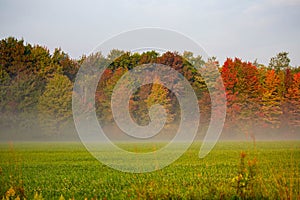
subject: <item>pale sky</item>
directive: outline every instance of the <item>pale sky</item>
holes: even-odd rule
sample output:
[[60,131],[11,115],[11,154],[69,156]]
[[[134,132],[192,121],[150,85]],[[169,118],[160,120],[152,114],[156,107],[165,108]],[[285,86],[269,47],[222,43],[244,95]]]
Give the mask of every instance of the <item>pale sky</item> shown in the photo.
[[300,0],[213,0],[208,1],[194,0],[113,0],[104,1],[98,0],[89,0],[85,1],[73,0],[0,0],[0,39],[10,36],[16,37],[32,44],[39,44],[52,50],[56,47],[60,47],[73,58],[78,58],[83,54],[87,54],[100,43],[121,32],[144,27],[159,27],[177,31],[191,38],[203,47],[210,56],[216,56],[222,64],[227,57],[238,57],[250,62],[257,58],[260,63],[268,64],[269,60],[279,52],[288,51],[292,66],[300,66]]

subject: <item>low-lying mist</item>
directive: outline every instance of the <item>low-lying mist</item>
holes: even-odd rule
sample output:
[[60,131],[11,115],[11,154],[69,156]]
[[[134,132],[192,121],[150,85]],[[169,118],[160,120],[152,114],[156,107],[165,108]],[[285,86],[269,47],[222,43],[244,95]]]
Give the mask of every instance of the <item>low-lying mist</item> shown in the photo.
[[[53,131],[53,129],[45,130],[38,121],[40,121],[38,117],[34,118],[32,115],[28,115],[26,119],[26,126],[19,123],[10,121],[9,125],[2,122],[0,129],[0,142],[28,142],[32,141],[39,142],[39,141],[46,142],[56,142],[73,141],[80,142],[80,138],[75,127],[74,121],[70,119],[66,124],[57,131]],[[257,141],[264,140],[262,141],[300,140],[300,136],[299,132],[292,130],[288,127],[272,128],[253,128],[246,131],[241,129],[226,129],[226,122],[219,139],[221,141],[225,140],[242,141]],[[125,133],[114,123],[104,124],[104,125],[99,122],[105,135],[113,142],[146,142],[171,141],[177,133],[179,127],[177,123],[166,124],[162,130],[154,136],[149,138],[143,139],[135,138]],[[207,124],[200,124],[195,140],[199,141],[203,140],[207,131]],[[97,135],[100,134],[99,130],[94,132],[94,134],[88,136],[91,142],[104,142],[102,141],[95,141]],[[186,134],[191,134],[190,130],[186,130]],[[186,141],[183,137],[182,142]],[[85,129],[89,129],[88,125]]]

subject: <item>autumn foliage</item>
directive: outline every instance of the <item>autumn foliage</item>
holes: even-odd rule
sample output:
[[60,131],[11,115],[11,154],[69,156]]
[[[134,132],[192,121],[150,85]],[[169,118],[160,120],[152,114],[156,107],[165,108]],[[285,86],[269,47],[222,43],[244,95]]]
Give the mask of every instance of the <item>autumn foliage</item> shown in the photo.
[[[210,63],[216,65],[225,86],[227,111],[223,134],[242,134],[254,138],[269,130],[278,134],[292,133],[296,134],[300,129],[300,75],[299,68],[293,68],[285,65],[281,69],[276,58],[272,58],[272,64],[268,67],[262,65],[256,66],[250,62],[245,62],[237,58],[233,59],[228,58],[221,67],[216,60],[203,61],[201,56],[195,57],[190,52],[186,52],[182,55],[176,52],[167,52],[161,55],[153,51],[141,53],[133,53],[114,50],[106,57],[99,53],[76,60],[72,59],[60,49],[56,49],[51,55],[47,48],[39,46],[32,46],[14,38],[8,38],[0,41],[0,125],[2,130],[21,128],[41,127],[46,124],[49,130],[58,133],[65,124],[72,123],[71,98],[72,85],[75,80],[76,74],[81,64],[88,59],[92,60],[95,65],[108,65],[99,81],[95,97],[96,113],[100,122],[104,124],[114,123],[110,105],[113,88],[124,74],[136,66],[149,63],[155,63],[167,65],[183,75],[189,82],[196,94],[201,112],[201,127],[207,127],[210,120],[211,101],[207,85],[218,85],[220,81],[215,73],[209,70]],[[180,118],[180,108],[174,93],[159,84],[161,80],[157,79],[155,83],[142,86],[131,97],[129,105],[132,118],[141,125],[146,125],[149,121],[148,110],[151,104],[161,103],[165,108],[168,115],[167,124],[175,124]],[[194,66],[205,68],[207,74],[212,77],[209,81],[204,79]],[[46,114],[50,121],[40,120],[42,114]],[[173,90],[177,90],[181,85],[174,82]],[[170,80],[176,80],[170,75],[164,75]],[[30,123],[28,119],[33,119]]]

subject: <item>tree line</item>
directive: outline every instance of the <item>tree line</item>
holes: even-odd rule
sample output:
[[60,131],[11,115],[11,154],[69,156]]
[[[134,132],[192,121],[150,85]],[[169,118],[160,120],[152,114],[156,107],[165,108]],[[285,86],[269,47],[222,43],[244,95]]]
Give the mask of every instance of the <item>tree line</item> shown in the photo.
[[[24,44],[24,41],[11,37],[0,40],[0,120],[1,134],[14,131],[19,133],[37,130],[42,134],[64,134],[64,129],[74,130],[72,115],[72,99],[73,85],[80,66],[87,60],[97,66],[108,65],[99,81],[95,97],[96,112],[99,120],[104,126],[114,123],[111,107],[111,97],[114,87],[122,76],[128,71],[137,66],[150,63],[156,63],[166,65],[174,69],[185,77],[193,88],[198,99],[201,116],[201,131],[206,129],[210,120],[211,101],[208,88],[209,83],[216,88],[223,82],[225,89],[227,101],[227,114],[223,134],[244,133],[252,137],[258,134],[263,134],[266,130],[280,134],[296,134],[300,129],[300,67],[291,67],[287,52],[282,52],[271,58],[268,67],[256,62],[245,62],[238,58],[228,58],[221,66],[215,57],[205,60],[200,56],[196,56],[189,52],[180,53],[176,52],[166,52],[161,55],[154,51],[139,53],[132,53],[119,50],[113,50],[105,57],[101,52],[75,59],[70,58],[67,53],[58,48],[51,54],[47,48],[38,45]],[[174,83],[172,91],[160,84],[159,77],[153,82],[155,83],[142,86],[130,98],[129,107],[130,113],[135,122],[141,125],[147,125],[150,119],[148,111],[152,104],[163,104],[167,112],[167,125],[171,126],[180,120],[180,107],[177,99],[173,92],[182,87],[179,83]],[[222,79],[218,80],[218,74],[213,71],[213,67],[217,68]],[[207,73],[210,80],[205,80],[201,73]],[[165,77],[173,81],[174,77],[165,73]],[[204,69],[199,71],[196,67]]]

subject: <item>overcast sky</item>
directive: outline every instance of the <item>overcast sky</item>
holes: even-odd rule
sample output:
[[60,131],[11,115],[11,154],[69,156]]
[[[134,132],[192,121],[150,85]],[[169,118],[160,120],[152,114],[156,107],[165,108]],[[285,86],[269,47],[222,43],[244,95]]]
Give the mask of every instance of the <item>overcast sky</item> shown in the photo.
[[259,1],[253,0],[210,0],[205,1],[195,0],[110,0],[106,1],[50,0],[46,1],[40,0],[0,0],[0,35],[1,39],[11,36],[22,38],[27,42],[46,46],[51,50],[59,46],[73,58],[78,58],[83,54],[87,54],[98,44],[121,32],[142,27],[160,27],[174,30],[186,35],[194,40],[202,46],[210,56],[216,56],[222,63],[226,57],[239,57],[250,62],[257,58],[260,63],[268,64],[270,57],[275,56],[278,52],[287,51],[292,61],[291,65],[300,65],[300,0],[263,0]]

